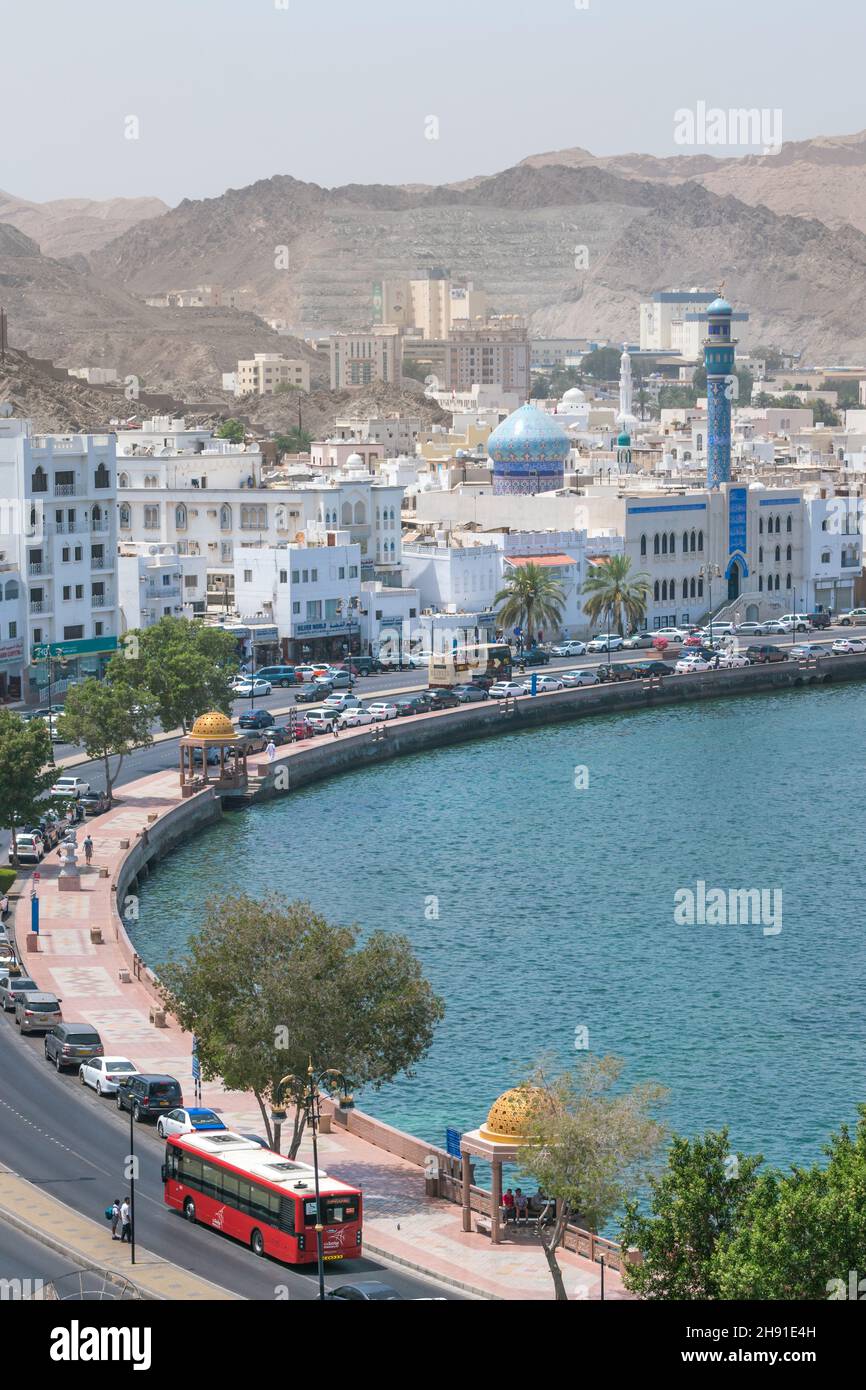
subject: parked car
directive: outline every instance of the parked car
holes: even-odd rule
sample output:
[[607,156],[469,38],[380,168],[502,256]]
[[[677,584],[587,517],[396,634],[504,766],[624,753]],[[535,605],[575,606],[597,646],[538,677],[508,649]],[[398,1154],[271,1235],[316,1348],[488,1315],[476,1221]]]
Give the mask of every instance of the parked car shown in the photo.
[[534,647],[513,655],[513,664],[517,665],[521,665],[529,667],[549,664],[550,660],[550,655],[547,651],[540,647]]
[[436,688],[423,692],[427,695],[431,709],[442,709],[459,707],[461,701],[455,692],[450,689],[442,689]]
[[360,708],[361,702],[359,698],[353,695],[345,694],[332,694],[323,700],[323,708],[334,709],[337,713],[342,714],[347,710]]
[[855,608],[840,616],[839,621],[840,625],[845,626],[858,626],[866,624],[866,608]]
[[694,652],[677,661],[674,667],[675,674],[685,674],[702,673],[712,669],[710,660],[699,652]]
[[396,701],[397,712],[400,717],[410,716],[429,712],[431,707],[429,699],[424,691],[411,696],[402,697]]
[[[23,864],[28,863],[38,864],[45,855],[45,846],[41,836],[28,833],[16,834],[16,844],[18,861]],[[14,859],[11,841],[8,856],[8,862],[12,864]]]
[[718,664],[719,668],[728,669],[734,669],[743,668],[752,664],[747,654],[737,651],[723,651],[718,654]]
[[820,611],[809,614],[809,620],[810,624],[813,629],[825,629],[830,627],[832,620],[832,615],[828,612]]
[[257,673],[257,678],[278,687],[285,688],[296,683],[296,668],[292,666],[273,666],[260,669]]
[[793,659],[804,659],[826,657],[832,654],[832,648],[826,644],[811,642],[799,643],[790,648],[790,657]]
[[[563,681],[558,676],[544,675],[534,677],[536,684],[536,693],[550,693],[564,689]],[[528,678],[521,686],[523,693],[532,694],[532,678]]]
[[597,675],[595,671],[588,669],[582,669],[566,672],[562,672],[560,677],[565,688],[574,688],[591,685],[599,683]]
[[674,673],[674,669],[671,665],[659,660],[646,660],[635,664],[633,668],[641,677],[658,676],[667,676]]
[[319,734],[330,732],[339,717],[339,711],[321,706],[309,711],[306,716],[308,724],[314,734]]
[[136,1122],[182,1107],[183,1103],[182,1089],[176,1078],[166,1074],[136,1073],[119,1081],[115,1097],[117,1109],[129,1111]]
[[769,620],[764,623],[764,630],[766,635],[785,635],[786,629],[781,620]]
[[[227,753],[234,752],[244,752],[248,754],[262,751],[267,745],[270,734],[270,729],[246,729],[242,728],[237,731],[237,741],[232,747],[227,749]],[[212,750],[208,750],[209,755]]]
[[800,632],[805,632],[810,630],[811,626],[810,619],[808,614],[785,614],[778,620],[782,625],[785,632],[790,633],[795,631]]
[[765,626],[759,622],[746,622],[736,625],[733,629],[734,634],[741,637],[763,636],[765,633]]
[[489,691],[484,687],[471,681],[470,683],[453,687],[453,693],[461,704],[484,701],[489,699]]
[[38,985],[28,976],[19,972],[14,973],[11,967],[4,969],[0,976],[0,1004],[5,1012],[13,1012],[18,999],[28,993],[38,991]]
[[551,649],[551,654],[558,657],[564,657],[568,658],[582,656],[586,653],[586,644],[578,640],[570,640],[553,646]]
[[93,1057],[79,1066],[79,1078],[82,1085],[93,1087],[99,1096],[115,1094],[121,1080],[136,1073],[138,1069],[130,1059],[113,1055],[108,1057],[102,1056]]
[[594,636],[587,645],[586,650],[588,654],[612,651],[617,651],[623,648],[624,644],[624,639],[616,634]]
[[54,994],[40,991],[27,993],[16,999],[14,1019],[22,1034],[29,1034],[37,1032],[46,1032],[62,1022],[61,1002]]
[[746,650],[746,655],[753,664],[763,664],[788,660],[785,648],[769,644],[762,645],[749,645]]
[[353,1283],[342,1285],[327,1292],[326,1298],[344,1301],[399,1301],[404,1300],[404,1296],[392,1287],[381,1282],[369,1280],[360,1280]]
[[272,692],[271,682],[256,677],[233,681],[232,689],[236,697],[269,696]]
[[367,707],[372,716],[374,721],[385,721],[397,718],[398,712],[396,704],[389,701],[375,701],[370,703]]
[[500,681],[493,684],[489,693],[491,698],[498,699],[523,696],[525,692],[523,682],[519,683],[512,681]]
[[345,689],[351,689],[354,683],[354,678],[348,670],[340,669],[332,669],[327,672],[326,678],[330,683],[334,690]]
[[58,1072],[67,1067],[81,1064],[82,1060],[104,1055],[104,1049],[98,1032],[89,1023],[64,1021],[55,1026],[45,1037],[44,1046],[44,1053],[46,1060],[53,1063]]
[[277,748],[291,742],[291,728],[287,725],[282,724],[276,725],[276,724],[265,730],[265,736],[268,741],[272,741]]
[[609,679],[615,682],[622,682],[634,680],[640,678],[641,673],[636,664],[628,663],[618,663],[611,666]]
[[346,728],[363,726],[374,723],[374,718],[369,709],[362,706],[358,706],[347,710],[339,714],[337,721],[338,727],[342,729]]
[[182,1134],[204,1131],[223,1131],[228,1128],[213,1110],[199,1107],[193,1108],[175,1108],[160,1116],[157,1122],[157,1132],[160,1138],[166,1138],[171,1135]]
[[322,700],[325,696],[333,691],[333,687],[329,682],[324,689],[321,685],[311,684],[303,687],[295,693],[295,701],[299,703],[317,703]]
[[71,775],[65,775],[56,779],[50,790],[51,796],[69,796],[77,798],[90,791],[90,784],[77,776]]
[[308,684],[312,682],[316,674],[320,674],[319,668],[315,668],[309,665],[295,666],[295,673],[296,683],[301,684]]
[[237,719],[238,727],[242,729],[266,729],[275,723],[274,715],[270,711],[263,709],[245,711]]
[[836,639],[832,645],[832,652],[835,655],[848,654],[860,654],[866,651],[866,640],[857,637]]
[[80,803],[86,815],[97,815],[105,813],[109,808],[109,800],[106,794],[98,791],[92,791],[82,795],[79,799]]

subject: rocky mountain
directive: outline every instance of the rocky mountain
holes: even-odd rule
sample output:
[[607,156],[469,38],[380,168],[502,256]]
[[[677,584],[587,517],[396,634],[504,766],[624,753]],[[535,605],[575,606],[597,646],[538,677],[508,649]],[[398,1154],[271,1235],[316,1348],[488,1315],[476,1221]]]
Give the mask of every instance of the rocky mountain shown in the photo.
[[[730,295],[752,315],[739,334],[744,345],[768,339],[803,352],[807,359],[857,357],[866,353],[866,333],[851,305],[851,286],[861,283],[866,265],[866,234],[842,221],[836,228],[814,217],[792,216],[705,186],[702,180],[722,178],[726,170],[701,156],[688,178],[670,172],[676,161],[648,161],[648,177],[638,177],[642,156],[624,157],[625,170],[580,151],[541,157],[492,176],[437,188],[342,187],[331,190],[280,176],[204,201],[186,201],[162,217],[139,224],[89,258],[99,280],[139,296],[160,288],[212,278],[234,289],[241,304],[265,317],[280,316],[308,334],[369,324],[372,281],[444,264],[486,288],[496,309],[527,314],[535,332],[633,339],[637,332],[639,302],[661,287],[727,282]],[[799,168],[803,161],[783,150],[777,170]]]
[[161,215],[169,209],[160,199],[151,197],[117,198],[101,201],[85,199],[63,199],[40,203],[23,200],[0,190],[0,221],[15,227],[33,239],[46,256],[63,257],[89,254],[141,221]]

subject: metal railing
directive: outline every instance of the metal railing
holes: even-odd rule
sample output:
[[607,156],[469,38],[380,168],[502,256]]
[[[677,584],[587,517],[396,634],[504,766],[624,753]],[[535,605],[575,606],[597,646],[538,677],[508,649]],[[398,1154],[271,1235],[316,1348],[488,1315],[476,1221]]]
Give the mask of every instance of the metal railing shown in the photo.
[[44,561],[32,561],[28,562],[28,576],[46,576],[52,574],[52,565],[50,561],[42,560]]
[[91,608],[98,609],[110,608],[114,606],[114,599],[112,594],[107,591],[102,593],[95,593],[91,595]]

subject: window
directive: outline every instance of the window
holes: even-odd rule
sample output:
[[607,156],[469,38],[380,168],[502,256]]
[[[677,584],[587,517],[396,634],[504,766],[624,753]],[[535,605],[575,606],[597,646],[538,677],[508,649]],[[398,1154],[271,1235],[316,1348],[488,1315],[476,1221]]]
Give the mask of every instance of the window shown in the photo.
[[786,576],[786,589],[790,590],[792,587],[792,577],[790,572]]
[[792,516],[788,515],[786,522],[786,530],[788,534],[792,533]]
[[664,556],[668,553],[668,538],[666,533],[663,533],[661,541],[661,551]]
[[128,488],[129,484],[128,475],[123,471],[118,477],[118,488]]
[[692,530],[690,538],[690,552],[695,552],[696,548],[696,534],[694,530]]
[[364,524],[366,520],[366,514],[364,504],[360,501],[355,504],[354,511],[354,521],[356,525]]
[[660,585],[657,579],[654,584],[654,589],[653,594],[655,602],[658,602],[660,598]]
[[778,544],[775,548],[775,562],[778,563],[781,561],[781,548]]
[[758,586],[759,592],[763,591],[763,576],[759,575],[758,580]]
[[103,635],[104,624],[101,621],[94,624],[94,636],[99,636]]
[[660,539],[658,533],[654,537],[654,555],[660,555]]
[[302,582],[306,584],[309,582],[309,571],[305,569],[302,572]]
[[293,616],[299,616],[301,611],[301,605],[299,601],[293,601],[292,606],[292,610]]
[[699,598],[703,598],[704,588],[704,581],[702,577],[698,579],[697,594]]
[[279,584],[286,584],[288,581],[288,572],[285,570],[279,570]]
[[75,587],[75,599],[82,599],[84,590],[82,584],[77,584]]
[[231,507],[227,504],[223,504],[220,509],[220,529],[223,531],[232,530],[232,512]]
[[661,589],[661,595],[662,601],[666,601],[668,597],[668,588],[667,581],[663,579]]
[[340,580],[345,580],[345,567],[340,566],[338,570],[338,576]]
[[95,471],[94,480],[95,489],[105,489],[110,486],[111,478],[109,469],[101,462]]
[[640,555],[644,558],[647,554],[647,539],[645,534],[642,534],[640,540]]
[[62,587],[62,595],[63,601],[71,601],[71,586],[67,585]]
[[831,555],[829,550],[827,550],[822,552],[821,557],[821,563],[825,564],[829,564],[831,559]]
[[175,524],[178,529],[186,529],[187,525],[187,509],[184,503],[179,503],[175,509]]
[[144,529],[159,529],[159,506],[144,506]]
[[47,491],[47,475],[40,465],[36,467],[31,479],[31,492],[43,492]]
[[63,547],[61,553],[61,558],[64,563],[69,562],[70,556],[70,547]]
[[759,546],[759,563],[762,565],[764,556],[763,550],[763,546]]
[[318,579],[318,572],[315,568],[311,570],[311,582],[316,583]]
[[131,510],[129,504],[123,503],[119,509],[119,524],[122,529],[131,529]]
[[696,582],[693,576],[690,581],[690,597],[692,598],[696,597]]
[[353,565],[349,567],[349,577],[350,579],[358,577],[358,567]]
[[689,540],[688,533],[684,531],[682,538],[682,552],[684,553],[688,552],[689,546]]
[[777,516],[775,523],[775,530],[776,534],[779,534],[781,529],[781,518]]
[[300,577],[300,571],[294,568],[291,572],[291,580],[293,584],[298,584]]
[[792,558],[792,547],[789,543],[786,548],[786,559],[790,562]]
[[320,621],[322,617],[322,604],[321,600],[307,601],[306,608],[306,620],[309,622]]
[[76,562],[81,561],[82,557],[82,546],[75,546],[73,554]]
[[688,586],[688,580],[683,578],[682,585],[682,597],[684,601],[689,597]]
[[249,569],[244,569],[244,582],[248,584],[252,582],[253,576],[253,572]]
[[702,530],[699,530],[698,535],[698,551],[703,553],[704,547],[704,534]]
[[669,550],[671,555],[675,554],[675,548],[676,544],[675,537],[674,533],[672,532],[669,539]]
[[63,630],[63,640],[79,640],[84,638],[84,630],[83,625],[72,625],[70,626],[65,626]]

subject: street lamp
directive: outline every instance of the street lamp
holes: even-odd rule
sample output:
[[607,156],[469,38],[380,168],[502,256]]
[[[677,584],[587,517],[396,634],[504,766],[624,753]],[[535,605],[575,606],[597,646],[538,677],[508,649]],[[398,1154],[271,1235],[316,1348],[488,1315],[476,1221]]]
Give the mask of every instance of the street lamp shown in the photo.
[[710,618],[709,619],[709,640],[710,646],[712,649],[713,637],[712,629],[713,619],[712,588],[712,579],[721,577],[721,568],[716,564],[707,564],[700,567],[699,572],[699,576],[707,581],[708,594]]
[[[335,1068],[325,1068],[317,1073],[310,1059],[304,1081],[292,1074],[282,1077],[277,1088],[277,1095],[281,1098],[284,1086],[301,1086],[301,1101],[312,1135],[313,1160],[316,1213],[316,1230],[319,1300],[325,1300],[323,1237],[323,1229],[320,1189],[317,1140],[318,1128],[321,1117],[321,1086],[327,1077],[332,1083],[330,1089],[340,1089],[339,1105],[341,1110],[351,1109],[354,1105],[353,1097],[349,1094],[346,1080],[341,1071]],[[282,1110],[282,1106],[278,1105],[275,1110]]]

